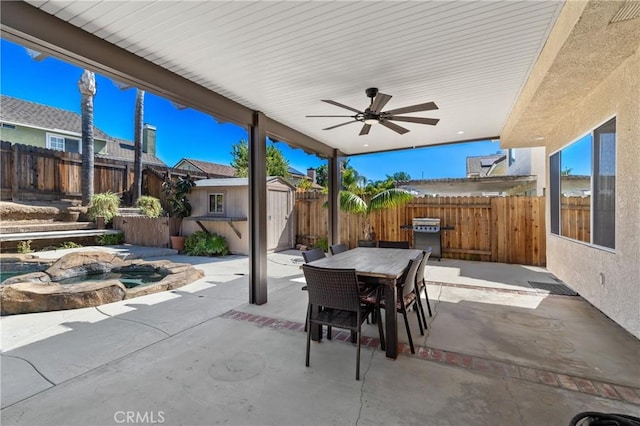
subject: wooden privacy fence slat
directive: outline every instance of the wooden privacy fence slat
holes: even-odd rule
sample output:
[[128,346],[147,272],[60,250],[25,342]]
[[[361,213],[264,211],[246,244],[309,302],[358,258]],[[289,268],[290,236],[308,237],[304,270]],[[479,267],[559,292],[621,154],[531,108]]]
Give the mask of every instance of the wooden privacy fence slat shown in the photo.
[[[0,144],[0,195],[3,200],[47,200],[76,197],[81,197],[81,179],[82,159],[81,154],[11,143],[2,140]],[[134,178],[133,162],[100,157],[94,159],[94,193],[112,192],[121,195],[125,205],[131,203],[130,192]],[[144,194],[158,197],[166,210],[167,206],[166,199],[161,189],[162,175],[168,173],[176,177],[189,173],[196,179],[208,178],[220,176],[153,165],[144,167],[143,176]]]
[[[444,257],[459,259],[502,262],[542,266],[546,263],[546,250],[545,201],[544,197],[434,197],[416,198],[401,206],[373,212],[369,218],[378,240],[408,240],[413,245],[413,233],[409,230],[401,229],[401,225],[410,225],[414,217],[428,217],[441,218],[441,226],[454,228],[442,231],[442,249]],[[299,242],[312,243],[319,238],[328,238],[327,209],[322,206],[327,196],[319,193],[297,192],[296,199],[297,231]],[[350,247],[355,247],[361,238],[365,216],[340,212],[340,239]]]
[[177,235],[180,223],[179,219],[167,217],[153,218],[133,216],[118,216],[113,218],[113,228],[124,232],[125,236],[125,241],[129,244],[154,247],[170,247],[170,235]]

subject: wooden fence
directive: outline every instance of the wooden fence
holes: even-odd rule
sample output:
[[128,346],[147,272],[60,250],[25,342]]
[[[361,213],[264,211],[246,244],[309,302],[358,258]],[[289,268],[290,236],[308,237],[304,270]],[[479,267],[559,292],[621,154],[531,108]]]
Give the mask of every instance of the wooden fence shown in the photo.
[[116,216],[113,220],[113,228],[124,232],[125,236],[125,241],[129,244],[154,247],[170,247],[170,236],[177,235],[180,228],[181,219],[166,217],[155,218],[122,216]]
[[[443,256],[449,258],[535,265],[545,265],[546,257],[545,197],[429,197],[419,198],[401,206],[371,213],[369,218],[378,240],[408,240],[413,245],[413,231],[401,229],[401,225],[411,225],[413,217],[432,217],[441,219],[441,226],[454,228],[442,231],[442,246]],[[311,244],[318,238],[326,238],[328,234],[327,209],[322,206],[327,197],[323,193],[297,193],[296,208],[298,241]],[[354,248],[361,237],[365,221],[364,216],[340,212],[340,240]]]
[[[72,153],[37,147],[10,143],[3,140],[0,144],[0,196],[2,200],[27,201],[38,200],[81,199],[81,179],[82,159],[80,153]],[[94,161],[94,193],[112,192],[121,195],[123,205],[130,205],[134,173],[133,161],[116,160],[96,157]],[[166,199],[161,189],[164,173],[175,177],[189,173],[196,179],[220,176],[175,169],[161,166],[146,166],[143,172],[143,193],[159,198],[166,210]]]

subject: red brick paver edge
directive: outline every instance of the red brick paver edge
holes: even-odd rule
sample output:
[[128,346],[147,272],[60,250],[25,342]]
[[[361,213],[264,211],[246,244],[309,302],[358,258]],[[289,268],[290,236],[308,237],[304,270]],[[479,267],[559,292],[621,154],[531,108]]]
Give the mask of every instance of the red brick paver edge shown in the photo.
[[[511,363],[483,358],[470,355],[417,345],[415,357],[473,371],[506,377],[601,397],[626,402],[640,406],[640,389],[576,376],[557,373],[552,371],[542,370]],[[276,329],[304,332],[304,323],[282,320],[232,310],[225,313],[220,317],[248,322],[261,326]],[[366,336],[362,336],[360,345],[374,349],[379,347],[379,339]],[[351,336],[349,332],[335,330],[332,336],[334,341],[351,342]],[[410,355],[410,349],[408,344],[400,343],[398,349],[401,354]]]

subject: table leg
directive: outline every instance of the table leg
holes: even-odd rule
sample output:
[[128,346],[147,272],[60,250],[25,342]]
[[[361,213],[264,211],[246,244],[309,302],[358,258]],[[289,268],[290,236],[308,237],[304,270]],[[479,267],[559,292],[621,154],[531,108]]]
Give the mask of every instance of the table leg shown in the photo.
[[397,304],[397,294],[395,282],[392,286],[388,284],[384,286],[385,307],[386,305],[385,314],[385,322],[386,356],[389,358],[396,359],[398,354],[397,316],[396,308]]

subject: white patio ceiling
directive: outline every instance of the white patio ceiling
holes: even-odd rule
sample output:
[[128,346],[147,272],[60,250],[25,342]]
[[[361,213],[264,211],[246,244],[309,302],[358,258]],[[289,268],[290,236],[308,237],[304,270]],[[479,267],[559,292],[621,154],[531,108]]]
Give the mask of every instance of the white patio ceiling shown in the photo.
[[[347,154],[354,154],[498,137],[563,5],[564,1],[522,1],[354,2],[239,2],[219,1],[197,2],[168,2],[56,1],[27,1],[53,15],[128,51],[289,126]],[[364,92],[367,87],[378,87],[380,91],[393,96],[385,110],[431,101],[436,102],[440,110],[406,115],[440,118],[437,126],[402,123],[411,132],[399,135],[377,124],[367,136],[358,136],[362,124],[355,123],[325,132],[321,129],[349,120],[337,118],[305,118],[305,115],[347,115],[351,112],[320,101],[330,99],[362,110],[369,105]]]

